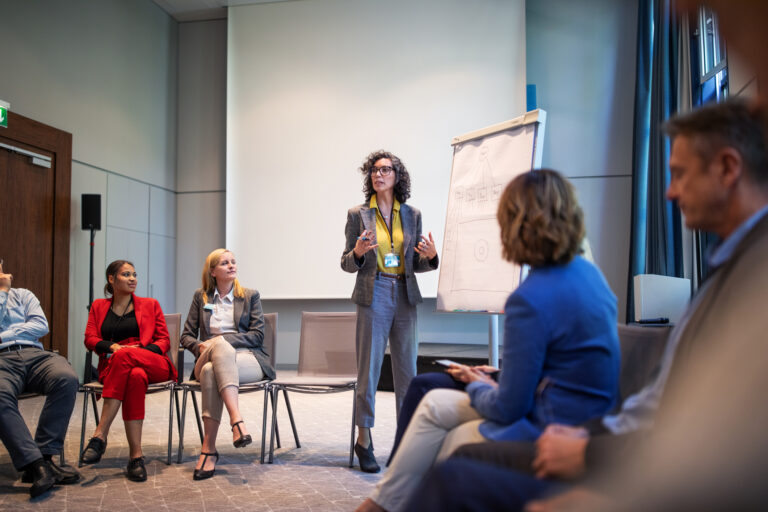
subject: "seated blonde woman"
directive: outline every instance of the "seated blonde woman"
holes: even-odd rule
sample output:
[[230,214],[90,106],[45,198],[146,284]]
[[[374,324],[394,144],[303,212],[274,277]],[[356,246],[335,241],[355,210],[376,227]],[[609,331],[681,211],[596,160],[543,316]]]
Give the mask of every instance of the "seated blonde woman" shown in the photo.
[[463,444],[496,441],[534,441],[549,423],[579,424],[604,413],[614,404],[618,387],[619,354],[616,299],[599,270],[578,254],[585,232],[582,213],[571,184],[554,170],[537,170],[518,176],[507,187],[501,197],[497,214],[505,260],[531,266],[530,274],[509,297],[506,303],[503,366],[497,384],[483,369],[453,364],[448,371],[465,389],[435,389],[427,393],[418,405],[389,468],[370,497],[358,508],[359,512],[403,510],[429,468]]
[[180,343],[197,357],[193,375],[201,384],[204,437],[201,454],[193,475],[195,481],[213,477],[218,456],[215,444],[224,405],[227,409],[233,434],[233,445],[238,448],[246,446],[252,442],[239,409],[238,394],[239,385],[258,381],[265,378],[275,379],[275,372],[269,361],[269,355],[263,350],[264,328],[265,324],[258,291],[241,287],[237,279],[237,265],[234,255],[226,249],[216,249],[206,258],[202,273],[202,288],[196,290],[185,325]]

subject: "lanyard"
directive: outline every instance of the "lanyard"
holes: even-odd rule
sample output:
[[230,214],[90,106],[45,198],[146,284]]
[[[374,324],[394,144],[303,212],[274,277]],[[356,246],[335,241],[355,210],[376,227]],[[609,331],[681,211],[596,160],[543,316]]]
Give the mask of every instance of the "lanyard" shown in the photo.
[[388,235],[390,239],[391,249],[390,253],[394,253],[393,227],[394,223],[394,201],[390,213],[390,224],[387,223],[383,216],[379,207],[376,208],[379,215],[384,223],[387,230]]

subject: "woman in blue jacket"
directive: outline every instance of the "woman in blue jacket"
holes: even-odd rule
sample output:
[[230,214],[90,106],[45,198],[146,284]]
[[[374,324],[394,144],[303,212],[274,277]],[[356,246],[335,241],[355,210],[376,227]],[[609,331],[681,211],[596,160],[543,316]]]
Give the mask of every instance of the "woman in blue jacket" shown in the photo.
[[582,213],[571,184],[555,171],[537,170],[518,176],[509,184],[501,197],[497,215],[501,229],[503,255],[506,260],[529,265],[532,271],[508,299],[505,308],[504,366],[497,383],[480,369],[464,366],[453,366],[448,370],[455,379],[466,384],[465,390],[437,389],[430,391],[419,404],[390,467],[369,499],[359,507],[359,511],[387,510],[396,511],[403,507],[427,470],[463,444],[499,440],[534,441],[549,423],[578,424],[606,412],[614,403],[618,391],[619,349],[616,322],[616,299],[599,270],[577,254],[585,233]]

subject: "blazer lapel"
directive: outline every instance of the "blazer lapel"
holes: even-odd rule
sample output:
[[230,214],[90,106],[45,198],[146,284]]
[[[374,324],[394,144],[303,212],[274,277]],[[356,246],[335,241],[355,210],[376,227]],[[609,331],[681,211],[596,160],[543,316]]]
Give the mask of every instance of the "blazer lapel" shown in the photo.
[[243,313],[245,300],[244,298],[235,297],[234,302],[234,322],[235,328],[238,328],[239,321]]
[[133,295],[133,303],[135,318],[137,326],[139,326],[139,336],[141,339],[141,334],[143,331],[141,323],[141,308],[137,302],[136,297],[137,296]]
[[[361,210],[360,213],[363,223],[364,229],[372,232],[373,242],[374,244],[377,243],[376,230],[376,210],[367,207]],[[379,249],[374,249],[375,252]]]
[[403,234],[403,253],[406,260],[409,258],[409,250],[412,250],[412,219],[411,210],[406,205],[401,203],[400,208],[400,215]]

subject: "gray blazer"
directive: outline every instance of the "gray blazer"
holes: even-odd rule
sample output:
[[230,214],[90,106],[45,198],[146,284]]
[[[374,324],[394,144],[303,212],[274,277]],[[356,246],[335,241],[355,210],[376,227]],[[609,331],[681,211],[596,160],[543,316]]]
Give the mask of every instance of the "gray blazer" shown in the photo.
[[[263,348],[263,344],[265,324],[258,290],[245,289],[245,298],[234,297],[234,319],[238,332],[221,335],[236,349],[247,348],[253,352],[261,367],[266,378],[275,379],[276,373],[269,360],[269,356]],[[210,333],[210,327],[211,309],[205,309],[202,298],[203,290],[199,288],[195,293],[184,327],[180,342],[182,346],[193,353],[195,357],[199,357],[199,344],[215,336]],[[213,303],[213,293],[207,295],[209,304]]]
[[[359,264],[356,259],[353,251],[358,236],[365,230],[371,230],[376,244],[376,223],[375,210],[369,208],[368,202],[348,210],[345,230],[346,244],[341,259],[341,267],[344,271],[352,273],[357,272],[356,283],[351,298],[354,303],[361,305],[368,306],[372,303],[374,282],[377,270],[377,254],[378,248],[365,254]],[[404,238],[403,240],[405,272],[405,280],[408,299],[412,306],[423,302],[415,275],[416,272],[424,272],[436,269],[439,263],[437,255],[431,260],[415,252],[414,248],[420,240],[422,229],[421,211],[406,204],[400,203],[400,215]]]

